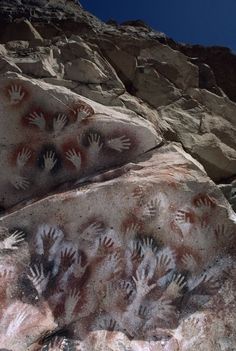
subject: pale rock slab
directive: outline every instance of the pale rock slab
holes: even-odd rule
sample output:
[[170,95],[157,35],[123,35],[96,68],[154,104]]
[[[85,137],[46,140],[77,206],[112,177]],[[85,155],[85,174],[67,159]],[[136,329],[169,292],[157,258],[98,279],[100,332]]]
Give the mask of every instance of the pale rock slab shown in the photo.
[[109,81],[113,88],[125,89],[124,88],[123,84],[118,77],[114,69],[99,52],[99,48],[95,45],[88,46],[85,42],[77,37],[75,37],[76,40],[71,39],[66,43],[58,43],[61,51],[61,56],[60,58],[65,65],[65,78],[76,81],[86,84],[103,84]]
[[103,106],[75,94],[65,88],[61,88],[14,74],[10,74],[1,77],[0,84],[1,98],[0,117],[2,122],[0,135],[1,139],[1,154],[2,170],[0,178],[1,198],[1,206],[7,208],[23,200],[38,196],[42,196],[64,182],[77,180],[104,169],[120,165],[155,147],[161,142],[161,138],[151,123],[139,117],[135,114],[124,110],[120,112]]
[[158,107],[163,105],[167,105],[174,101],[178,100],[181,96],[180,92],[171,82],[161,75],[151,66],[150,67],[146,66],[138,66],[135,72],[135,77],[133,82],[134,88],[136,91],[136,96],[142,99],[149,104],[154,107]]
[[60,49],[61,53],[61,60],[64,62],[72,61],[79,58],[90,59],[94,54],[89,45],[78,36],[73,36],[66,42],[61,40],[56,43],[57,47]]
[[69,62],[65,65],[65,78],[83,83],[90,84],[102,84],[108,79],[104,72],[92,61],[85,59],[81,58],[73,61]]
[[185,140],[184,144],[186,148],[186,150],[196,157],[204,166],[209,176],[213,179],[217,181],[229,178],[235,175],[236,165],[236,150],[223,143],[215,134],[211,133],[206,133],[202,135],[183,135]]
[[23,73],[30,76],[37,78],[52,77],[57,77],[57,71],[58,69],[57,64],[53,56],[53,51],[48,49],[46,53],[42,52],[39,51],[39,52],[32,55],[29,55],[25,57],[15,58],[14,61],[17,66],[19,66]]
[[235,127],[235,120],[234,115],[236,111],[236,103],[230,100],[227,96],[223,96],[223,97],[217,95],[204,89],[189,89],[188,92],[190,96],[204,106],[206,106],[212,113],[223,117]]
[[[192,64],[189,60],[188,57],[176,50],[174,50],[167,45],[163,45],[159,43],[155,43],[152,47],[142,49],[140,52],[139,57],[146,60],[156,61],[160,63],[170,65],[170,69],[165,70],[165,76],[180,89],[185,90],[191,88],[197,88],[199,84],[199,71],[197,66]],[[174,67],[177,71],[177,75],[172,73],[171,67]]]
[[191,91],[192,96],[183,96],[178,100],[166,106],[162,106],[158,108],[159,119],[165,122],[163,129],[165,137],[169,140],[174,140],[180,142],[186,150],[202,164],[210,177],[217,182],[235,176],[236,164],[236,130],[233,115],[236,111],[235,104],[231,102],[226,104],[226,98],[220,97],[206,91],[201,91],[196,89]]
[[137,58],[124,51],[115,46],[111,49],[108,49],[105,51],[108,58],[112,65],[116,70],[118,72],[124,76],[123,80],[132,82],[133,81],[135,77],[135,73],[137,66]]

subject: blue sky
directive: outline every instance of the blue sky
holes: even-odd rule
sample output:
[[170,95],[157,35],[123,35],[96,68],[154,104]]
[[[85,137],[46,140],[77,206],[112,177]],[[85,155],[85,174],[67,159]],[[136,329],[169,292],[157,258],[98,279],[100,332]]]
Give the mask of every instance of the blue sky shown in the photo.
[[119,23],[126,20],[135,19],[142,19],[148,24],[155,29],[163,32],[175,40],[181,42],[208,45],[218,45],[230,47],[236,52],[236,0],[79,0],[84,8],[101,19],[105,21],[111,18],[117,20]]

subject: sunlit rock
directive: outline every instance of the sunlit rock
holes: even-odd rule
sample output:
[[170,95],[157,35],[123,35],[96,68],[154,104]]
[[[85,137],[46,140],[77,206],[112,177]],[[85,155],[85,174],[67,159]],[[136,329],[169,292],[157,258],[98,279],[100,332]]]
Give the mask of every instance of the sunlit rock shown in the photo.
[[107,25],[85,11],[77,1],[51,0],[1,0],[0,5],[0,226],[0,350],[11,351],[234,351],[236,343],[236,278],[235,239],[236,231],[235,196],[236,142],[235,115],[235,95],[234,54],[223,48],[210,48],[179,44],[139,20],[120,24],[110,20]]
[[23,200],[44,195],[65,181],[74,181],[107,168],[120,165],[155,147],[161,142],[161,138],[155,130],[153,125],[126,110],[119,112],[102,106],[87,99],[72,93],[68,89],[51,86],[45,83],[35,81],[16,75],[12,74],[2,77],[0,81],[1,101],[0,117],[1,121],[1,166],[2,170],[0,178],[1,198],[1,207],[7,208]]

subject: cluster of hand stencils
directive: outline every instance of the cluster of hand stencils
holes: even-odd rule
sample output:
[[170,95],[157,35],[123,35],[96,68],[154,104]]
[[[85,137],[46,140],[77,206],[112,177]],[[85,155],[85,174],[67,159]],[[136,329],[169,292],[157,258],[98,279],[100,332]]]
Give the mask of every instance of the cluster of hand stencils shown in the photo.
[[[202,266],[201,257],[206,250],[214,252],[216,245],[221,244],[231,230],[225,214],[217,200],[208,189],[205,183],[196,187],[192,186],[192,173],[196,172],[205,181],[204,177],[188,158],[183,159],[180,152],[171,152],[166,149],[152,162],[127,169],[123,176],[108,173],[112,181],[108,182],[104,173],[94,178],[99,184],[93,188],[91,184],[80,191],[76,189],[44,198],[16,211],[11,218],[5,217],[0,235],[0,290],[2,313],[0,320],[0,344],[9,349],[23,349],[34,344],[36,350],[48,350],[74,348],[79,350],[80,344],[91,332],[100,330],[119,331],[131,339],[155,340],[157,331],[177,327],[183,315],[198,311],[219,288],[232,262],[224,257],[218,263],[205,256],[206,262]],[[49,116],[43,111],[35,110],[21,115],[21,127],[39,139],[15,148],[12,157],[13,173],[25,178],[23,184],[10,182],[17,191],[27,191],[34,182],[34,169],[54,181],[60,172],[67,169],[77,177],[86,165],[86,152],[94,163],[122,154],[126,160],[128,151],[133,147],[132,133],[128,130],[115,130],[106,138],[110,129],[102,130],[88,125],[96,120],[96,115],[80,115],[81,121],[77,121],[79,112],[70,117],[61,111]],[[28,95],[18,83],[7,92],[15,95],[12,103],[18,99],[22,102]],[[40,144],[45,136],[53,139],[54,150],[43,143],[44,147],[35,157],[34,145]],[[71,135],[71,126],[78,126],[84,131],[81,138]],[[29,169],[32,173],[29,181],[26,173]],[[58,145],[63,145],[59,153]],[[178,239],[181,245],[175,244]],[[58,169],[59,161],[62,167]]]

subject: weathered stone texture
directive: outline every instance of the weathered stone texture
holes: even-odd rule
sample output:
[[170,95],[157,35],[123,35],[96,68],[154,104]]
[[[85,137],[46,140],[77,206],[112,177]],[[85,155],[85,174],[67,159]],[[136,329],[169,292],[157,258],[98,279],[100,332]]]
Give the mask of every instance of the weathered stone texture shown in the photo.
[[[145,351],[231,351],[236,349],[236,251],[236,108],[233,90],[235,79],[233,73],[227,87],[228,71],[234,72],[235,56],[224,49],[217,49],[222,55],[214,56],[215,49],[186,46],[176,43],[162,33],[154,31],[141,21],[128,21],[120,25],[111,20],[106,25],[72,1],[55,0],[2,0],[0,6],[0,217],[0,349],[11,351]],[[222,56],[227,58],[225,68],[221,60]]]

